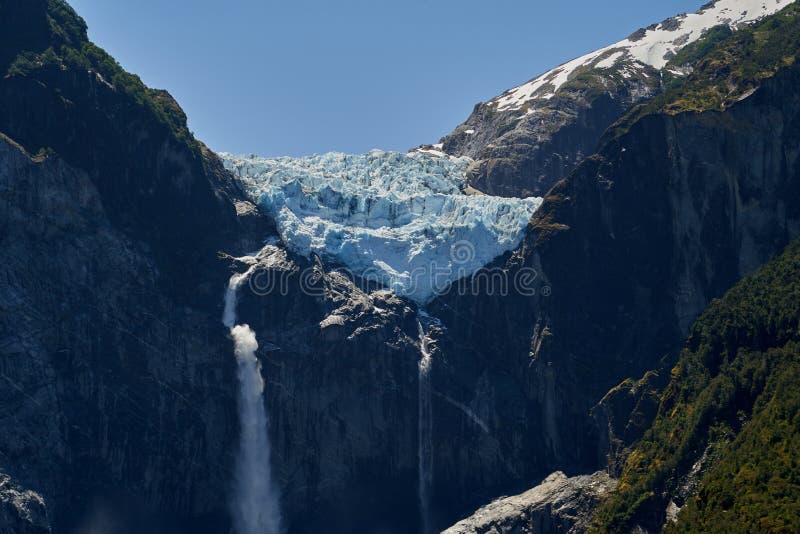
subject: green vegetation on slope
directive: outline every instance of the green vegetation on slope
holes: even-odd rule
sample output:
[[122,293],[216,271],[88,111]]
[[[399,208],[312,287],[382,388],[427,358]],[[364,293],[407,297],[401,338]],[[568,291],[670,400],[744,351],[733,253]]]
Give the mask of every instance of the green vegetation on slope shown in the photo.
[[[235,212],[225,196],[240,194],[215,156],[191,136],[184,113],[168,93],[147,88],[138,77],[124,71],[115,60],[88,40],[86,24],[64,0],[0,0],[0,131],[29,154],[44,158],[56,156],[68,165],[85,172],[96,189],[111,223],[134,241],[145,243],[152,251],[164,284],[163,290],[188,301],[218,298],[196,288],[212,274],[224,275],[215,254],[229,240],[237,222]],[[194,265],[187,273],[186,264]]]
[[800,531],[800,426],[800,343],[789,343],[786,347],[768,350],[763,358],[771,369],[766,381],[766,387],[756,403],[752,420],[745,425],[732,444],[723,450],[721,456],[703,480],[698,493],[681,512],[679,522],[668,530],[678,532],[746,531],[755,532],[796,532]]
[[710,28],[700,39],[689,44],[676,53],[674,57],[668,63],[665,70],[688,65],[693,66],[712,51],[720,42],[729,37],[734,33],[728,25],[723,24]]
[[[710,30],[702,39],[688,46],[673,58],[664,70],[665,90],[662,94],[635,108],[618,122],[609,133],[616,138],[627,131],[633,123],[644,116],[656,113],[675,114],[688,111],[723,110],[755,90],[763,80],[772,77],[781,69],[794,64],[800,52],[800,4],[792,3],[779,12],[756,23],[731,33],[718,27]],[[676,78],[670,74],[671,70],[694,62],[694,71],[687,78]]]
[[800,532],[800,391],[797,386],[800,375],[800,243],[795,243],[758,273],[734,286],[721,300],[714,301],[697,322],[662,397],[657,418],[627,459],[619,487],[598,511],[593,529],[602,532],[625,532],[641,521],[653,523],[672,500],[684,505],[677,524],[668,526],[668,530],[687,532],[715,531],[736,532]]
[[89,41],[85,21],[63,0],[31,0],[25,7],[5,5],[6,0],[0,0],[0,15],[13,14],[18,20],[6,16],[6,24],[0,23],[0,48],[4,54],[11,54],[13,58],[0,57],[0,67],[7,77],[33,77],[53,69],[95,72],[118,91],[128,96],[139,106],[151,112],[161,122],[168,126],[183,143],[195,144],[194,140],[187,127],[187,118],[179,106],[166,92],[148,88],[138,76],[128,73],[106,52]]

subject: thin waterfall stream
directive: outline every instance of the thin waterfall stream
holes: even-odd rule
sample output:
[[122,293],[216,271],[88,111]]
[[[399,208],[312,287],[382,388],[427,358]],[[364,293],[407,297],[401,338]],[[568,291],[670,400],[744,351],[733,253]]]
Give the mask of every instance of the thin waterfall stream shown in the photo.
[[420,355],[418,366],[418,476],[418,493],[420,504],[421,534],[427,534],[431,532],[430,496],[433,480],[433,444],[432,397],[430,373],[432,364],[432,360],[429,348],[430,340],[425,330],[422,319],[426,317],[421,312],[418,324]]

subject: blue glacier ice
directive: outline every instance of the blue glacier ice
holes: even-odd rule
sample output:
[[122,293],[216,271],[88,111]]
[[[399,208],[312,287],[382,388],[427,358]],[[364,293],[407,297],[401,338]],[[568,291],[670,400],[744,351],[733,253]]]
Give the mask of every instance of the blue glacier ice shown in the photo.
[[307,257],[313,252],[346,268],[354,275],[377,282],[423,305],[457,279],[470,275],[520,243],[530,218],[541,203],[541,198],[513,199],[467,193],[465,174],[471,160],[413,152],[406,154],[374,150],[368,153],[353,155],[333,153],[300,158],[243,156],[220,153],[224,165],[239,178],[252,199],[274,217],[283,240],[291,250]]

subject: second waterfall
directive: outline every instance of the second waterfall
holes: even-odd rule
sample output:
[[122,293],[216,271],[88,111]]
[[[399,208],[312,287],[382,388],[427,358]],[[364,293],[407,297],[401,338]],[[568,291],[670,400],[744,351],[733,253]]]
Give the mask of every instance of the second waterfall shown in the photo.
[[418,471],[419,483],[418,492],[420,504],[421,524],[421,534],[429,534],[432,530],[431,525],[430,496],[433,479],[433,445],[432,398],[430,373],[432,362],[429,346],[429,339],[422,321],[422,314],[418,321],[420,356],[418,367],[418,457]]

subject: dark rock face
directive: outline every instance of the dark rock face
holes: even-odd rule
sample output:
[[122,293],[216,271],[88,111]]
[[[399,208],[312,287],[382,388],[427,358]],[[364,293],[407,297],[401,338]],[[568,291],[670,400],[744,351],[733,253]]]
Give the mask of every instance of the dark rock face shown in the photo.
[[228,478],[228,450],[235,435],[232,398],[227,384],[234,380],[228,339],[209,312],[176,306],[161,292],[159,267],[145,246],[116,229],[110,222],[99,193],[85,172],[73,168],[55,156],[40,161],[32,160],[6,138],[0,142],[0,203],[2,274],[4,282],[0,290],[0,338],[3,406],[14,407],[4,413],[6,431],[0,437],[4,471],[22,486],[45,497],[49,521],[56,533],[83,526],[96,512],[130,520],[130,528],[159,528],[160,523],[136,523],[140,511],[164,515],[164,526],[191,517],[210,516],[211,532],[220,525],[219,490]]
[[410,532],[418,529],[417,500],[417,363],[420,357],[417,335],[416,309],[390,292],[362,290],[353,281],[336,272],[326,272],[322,265],[291,256],[281,247],[268,247],[259,256],[260,267],[251,275],[250,284],[239,291],[239,323],[248,323],[255,330],[260,347],[258,354],[264,368],[274,467],[282,494],[283,509],[291,532]]
[[[228,495],[237,436],[235,363],[231,343],[220,321],[223,289],[230,274],[226,261],[207,251],[219,264],[212,306],[187,307],[162,285],[172,283],[148,247],[115,227],[90,176],[55,157],[33,159],[6,137],[0,143],[0,213],[4,283],[0,290],[3,405],[16,407],[5,415],[8,430],[0,438],[4,472],[10,474],[7,509],[22,518],[19,532],[121,529],[125,532],[220,532],[228,528]],[[253,278],[255,284],[273,277],[287,285],[263,296],[242,289],[239,316],[257,330],[265,377],[275,464],[288,522],[294,532],[366,530],[403,533],[416,528],[417,330],[416,309],[387,291],[363,291],[346,278],[274,248]],[[257,215],[245,201],[237,201],[238,214],[233,231],[245,236]]]
[[191,140],[183,139],[148,107],[92,70],[54,62],[25,74],[5,75],[7,64],[20,49],[38,51],[53,43],[51,14],[80,35],[81,22],[64,3],[55,0],[0,4],[4,31],[3,77],[0,81],[0,273],[0,393],[6,430],[0,436],[0,468],[14,492],[41,496],[46,513],[25,519],[31,528],[52,528],[53,532],[89,531],[224,532],[228,521],[224,495],[230,477],[232,445],[236,438],[234,362],[229,339],[219,321],[221,298],[229,270],[216,254],[223,249],[238,253],[256,248],[272,226],[252,210],[215,156]]
[[487,194],[514,197],[543,196],[555,183],[564,178],[587,156],[594,153],[604,131],[634,105],[652,96],[660,89],[657,72],[652,69],[631,68],[632,77],[613,76],[600,72],[585,75],[583,79],[569,83],[550,100],[541,100],[521,109],[500,111],[494,102],[478,104],[470,117],[452,133],[442,139],[444,152],[455,155],[465,155],[475,159],[468,172],[468,179],[471,186]]
[[511,278],[524,267],[536,270],[541,286],[537,296],[501,295],[487,291],[464,297],[441,297],[428,310],[441,319],[447,331],[440,343],[445,359],[458,369],[446,377],[434,374],[434,388],[472,408],[485,407],[493,440],[482,439],[466,415],[438,427],[437,445],[447,450],[459,441],[462,457],[443,453],[437,457],[437,477],[445,499],[455,507],[473,497],[486,488],[510,487],[554,467],[573,472],[598,468],[598,428],[591,420],[590,409],[625,376],[641,376],[679,348],[691,324],[712,298],[720,296],[743,275],[753,271],[800,234],[800,212],[792,199],[800,198],[797,140],[800,133],[800,104],[794,89],[800,81],[800,70],[792,66],[765,83],[756,93],[727,111],[650,116],[636,123],[625,135],[607,142],[604,148],[553,189],[533,221],[529,235],[514,255],[497,263]]
[[[274,228],[243,196],[216,157],[96,72],[57,63],[0,80],[0,249],[3,283],[0,287],[0,390],[8,431],[0,435],[0,469],[10,477],[0,491],[0,511],[18,524],[15,531],[224,532],[229,528],[229,491],[237,436],[235,358],[221,318],[222,295],[232,270],[219,251],[237,256],[258,249]],[[417,528],[416,466],[417,346],[416,309],[384,292],[365,292],[347,280],[281,252],[284,260],[270,265],[273,272],[303,272],[316,267],[311,295],[306,280],[294,279],[283,295],[242,295],[240,316],[257,330],[267,385],[275,459],[287,520],[293,532],[375,530],[404,533]],[[48,45],[47,10],[60,3],[41,1],[17,7],[0,4],[3,25],[10,20],[43,30],[20,33],[19,47],[41,50]]]
[[[130,237],[147,245],[170,283],[164,289],[189,302],[218,298],[218,287],[211,282],[224,274],[224,268],[213,254],[239,239],[235,232],[239,230],[234,203],[240,194],[214,156],[202,149],[194,149],[178,139],[169,127],[93,72],[53,67],[29,76],[10,76],[0,81],[0,130],[33,155],[41,149],[51,149],[72,167],[85,171],[96,190],[110,223]],[[184,261],[174,261],[179,255]]]

